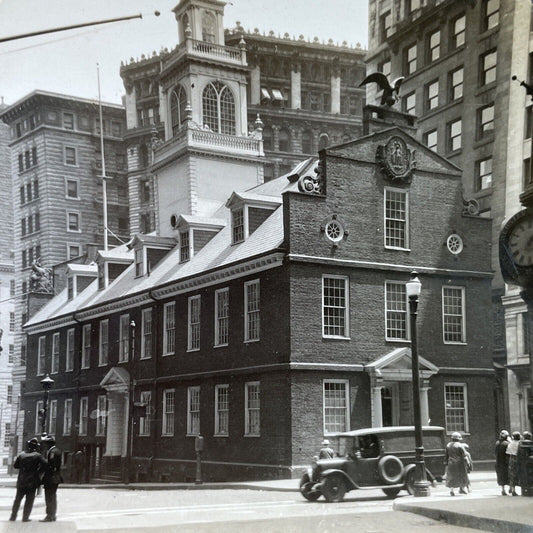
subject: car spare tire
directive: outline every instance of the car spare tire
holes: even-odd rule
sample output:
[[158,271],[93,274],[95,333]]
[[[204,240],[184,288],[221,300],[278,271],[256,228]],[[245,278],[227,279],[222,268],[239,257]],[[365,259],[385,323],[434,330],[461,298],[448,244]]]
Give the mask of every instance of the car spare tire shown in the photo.
[[404,471],[403,464],[398,457],[391,455],[386,455],[381,458],[378,463],[378,472],[381,479],[385,484],[395,484],[399,483],[402,479]]

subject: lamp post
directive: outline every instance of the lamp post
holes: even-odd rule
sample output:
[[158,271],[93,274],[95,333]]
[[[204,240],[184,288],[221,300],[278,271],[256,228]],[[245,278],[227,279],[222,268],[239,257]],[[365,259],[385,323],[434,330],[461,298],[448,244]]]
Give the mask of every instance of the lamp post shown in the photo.
[[130,484],[132,472],[131,473],[132,467],[133,443],[133,437],[134,397],[134,386],[133,371],[135,352],[135,338],[136,324],[134,320],[131,320],[130,325],[130,337],[129,350],[130,368],[129,393],[129,413],[127,429],[127,449],[125,482]]
[[427,480],[424,459],[424,454],[422,433],[420,397],[419,363],[418,357],[416,320],[419,297],[421,290],[421,284],[416,272],[412,272],[410,280],[406,283],[406,292],[409,300],[411,345],[413,405],[415,434],[415,470],[414,497],[424,497],[430,495],[429,484]]
[[43,404],[41,422],[41,432],[43,436],[47,434],[47,419],[48,403],[49,389],[54,385],[54,381],[47,373],[45,377],[41,380],[41,384],[43,388],[44,392],[43,399]]

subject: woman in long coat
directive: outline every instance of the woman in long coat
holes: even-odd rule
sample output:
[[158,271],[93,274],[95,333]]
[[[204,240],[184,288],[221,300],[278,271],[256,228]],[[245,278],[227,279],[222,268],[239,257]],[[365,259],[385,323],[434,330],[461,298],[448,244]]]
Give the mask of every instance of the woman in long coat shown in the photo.
[[464,443],[462,443],[462,435],[458,432],[454,432],[451,437],[452,441],[447,444],[445,452],[446,476],[446,485],[450,489],[450,495],[455,497],[454,488],[459,488],[462,495],[468,492],[464,489],[470,485],[467,469],[466,453]]
[[[497,476],[497,483],[501,488],[501,493],[503,496],[507,495],[505,489],[505,485],[509,485],[509,455],[506,453],[509,442],[509,434],[507,430],[502,430],[496,443],[495,448],[495,468]],[[510,489],[509,494],[511,494]]]

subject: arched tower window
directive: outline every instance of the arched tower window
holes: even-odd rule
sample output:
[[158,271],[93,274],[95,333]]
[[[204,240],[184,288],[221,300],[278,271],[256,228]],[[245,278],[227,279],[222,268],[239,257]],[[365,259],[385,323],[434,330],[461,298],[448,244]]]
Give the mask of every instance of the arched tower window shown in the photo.
[[235,124],[235,103],[233,95],[230,88],[217,81],[208,84],[205,88],[203,92],[202,102],[203,106],[203,126],[207,125],[211,130],[220,133],[235,135],[236,131]]
[[202,41],[210,43],[215,43],[216,22],[215,17],[212,12],[205,11],[202,15]]
[[171,111],[171,120],[173,136],[177,133],[181,126],[186,120],[186,111],[187,100],[186,93],[183,87],[180,85],[172,91],[171,98],[171,103],[170,107]]
[[329,145],[329,136],[326,134],[324,133],[320,135],[319,140],[319,145],[318,147],[319,151],[328,147]]

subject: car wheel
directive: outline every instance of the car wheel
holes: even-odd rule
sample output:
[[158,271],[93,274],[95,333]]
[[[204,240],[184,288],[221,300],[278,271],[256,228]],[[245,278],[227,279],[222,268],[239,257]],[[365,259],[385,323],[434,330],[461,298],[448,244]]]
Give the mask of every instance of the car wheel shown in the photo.
[[317,490],[311,490],[315,484],[315,483],[311,481],[308,474],[304,474],[301,478],[299,488],[300,492],[307,500],[312,501],[316,501],[320,497],[321,493]]
[[392,498],[396,497],[399,493],[401,489],[399,488],[386,488],[382,489],[385,494],[386,495],[390,498]]
[[407,491],[410,495],[414,495],[415,474],[415,468],[413,468],[406,474],[405,479],[405,487]]
[[323,482],[322,487],[322,491],[326,500],[329,502],[338,502],[342,501],[344,496],[346,492],[346,486],[345,482],[343,478],[340,474],[330,474]]
[[378,472],[380,477],[385,484],[396,484],[400,482],[403,476],[404,470],[403,464],[399,458],[395,456],[391,455],[386,455],[379,460],[378,465]]

